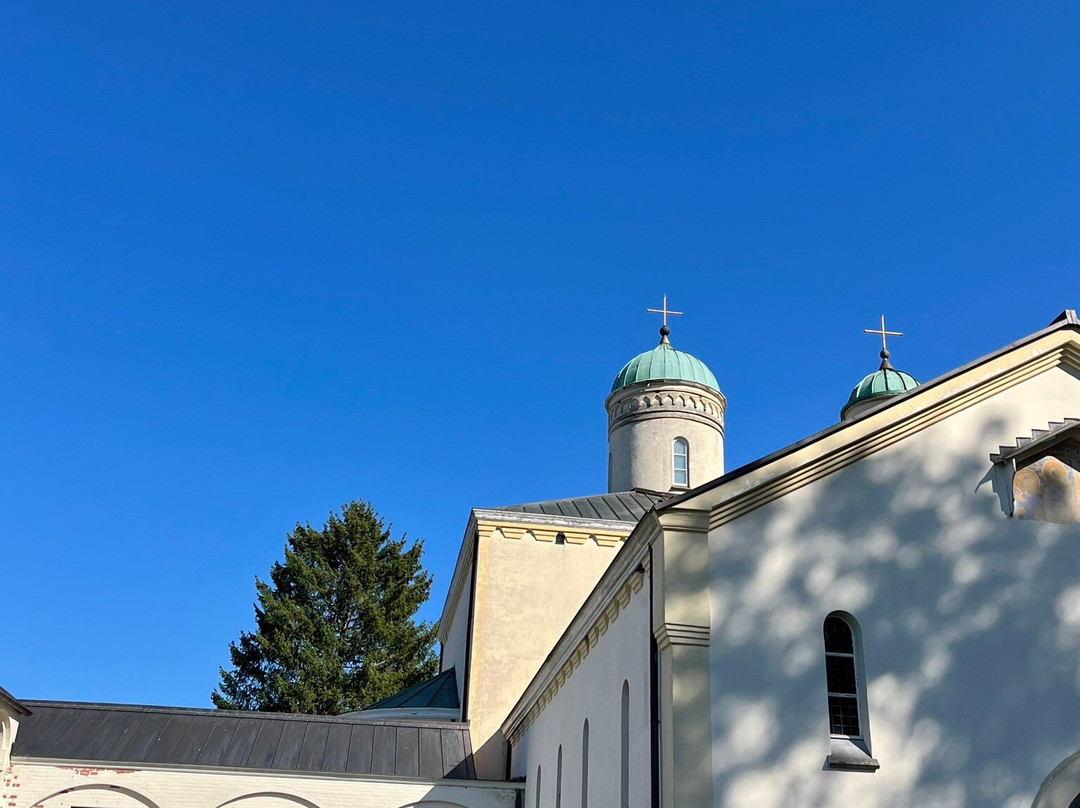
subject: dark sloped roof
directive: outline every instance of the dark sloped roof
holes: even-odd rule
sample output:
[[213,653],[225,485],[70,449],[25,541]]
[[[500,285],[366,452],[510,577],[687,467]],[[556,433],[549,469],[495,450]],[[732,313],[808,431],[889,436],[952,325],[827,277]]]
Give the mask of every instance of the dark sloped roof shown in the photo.
[[636,523],[654,506],[671,498],[670,494],[642,489],[635,489],[630,491],[509,506],[497,510],[590,519],[613,520]]
[[451,668],[434,677],[383,700],[370,705],[364,709],[413,708],[437,708],[458,709],[459,705],[455,669]]
[[38,701],[26,703],[34,712],[21,720],[12,754],[21,757],[130,764],[169,764],[300,772],[391,775],[432,779],[475,779],[469,726],[461,723],[387,722],[359,718],[79,703]]

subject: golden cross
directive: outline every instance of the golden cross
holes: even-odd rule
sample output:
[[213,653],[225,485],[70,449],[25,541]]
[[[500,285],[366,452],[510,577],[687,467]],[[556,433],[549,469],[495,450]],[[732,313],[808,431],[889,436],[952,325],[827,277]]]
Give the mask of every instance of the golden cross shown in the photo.
[[886,336],[903,336],[903,332],[895,332],[887,331],[885,325],[885,316],[882,314],[880,318],[881,322],[880,330],[864,329],[864,333],[879,335],[881,336],[883,353],[887,353]]
[[654,313],[661,313],[663,316],[663,326],[667,327],[667,315],[683,315],[683,312],[673,311],[667,309],[667,297],[665,293],[663,296],[663,304],[661,309],[647,308],[647,312]]

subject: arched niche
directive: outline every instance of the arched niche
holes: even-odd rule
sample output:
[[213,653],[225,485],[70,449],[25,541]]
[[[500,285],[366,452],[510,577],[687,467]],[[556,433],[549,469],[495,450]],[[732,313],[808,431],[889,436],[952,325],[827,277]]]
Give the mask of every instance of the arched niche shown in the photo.
[[246,794],[227,800],[216,807],[219,808],[277,808],[316,808],[320,808],[316,803],[301,797],[283,792],[267,791]]
[[145,795],[131,788],[114,784],[97,782],[63,789],[29,803],[37,808],[52,808],[59,803],[74,804],[88,808],[150,808],[160,808],[155,802]]

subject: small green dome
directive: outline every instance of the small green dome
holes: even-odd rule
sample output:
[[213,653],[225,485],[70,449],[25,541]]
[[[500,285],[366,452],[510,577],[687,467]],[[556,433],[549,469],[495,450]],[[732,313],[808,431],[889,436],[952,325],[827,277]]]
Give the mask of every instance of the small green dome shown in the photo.
[[905,372],[896,370],[890,365],[886,367],[888,361],[886,357],[882,368],[868,375],[854,387],[847,402],[840,412],[842,420],[849,410],[857,404],[870,401],[894,396],[915,388],[920,384],[915,378]]
[[621,370],[616,377],[611,388],[612,393],[626,386],[648,381],[679,381],[701,384],[719,392],[719,385],[714,375],[705,364],[691,354],[674,349],[667,340],[667,336],[662,332],[663,338],[658,346],[631,359]]

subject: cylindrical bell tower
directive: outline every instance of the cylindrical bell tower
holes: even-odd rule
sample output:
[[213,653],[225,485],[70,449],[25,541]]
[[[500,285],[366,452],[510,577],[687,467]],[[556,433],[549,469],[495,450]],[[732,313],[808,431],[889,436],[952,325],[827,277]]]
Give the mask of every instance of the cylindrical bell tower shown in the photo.
[[661,339],[657,347],[636,357],[626,364],[617,376],[607,400],[609,443],[608,491],[615,492],[640,488],[654,491],[677,492],[701,485],[724,474],[724,416],[726,401],[712,372],[696,357],[673,348],[668,339],[670,331],[666,324],[660,329]]

